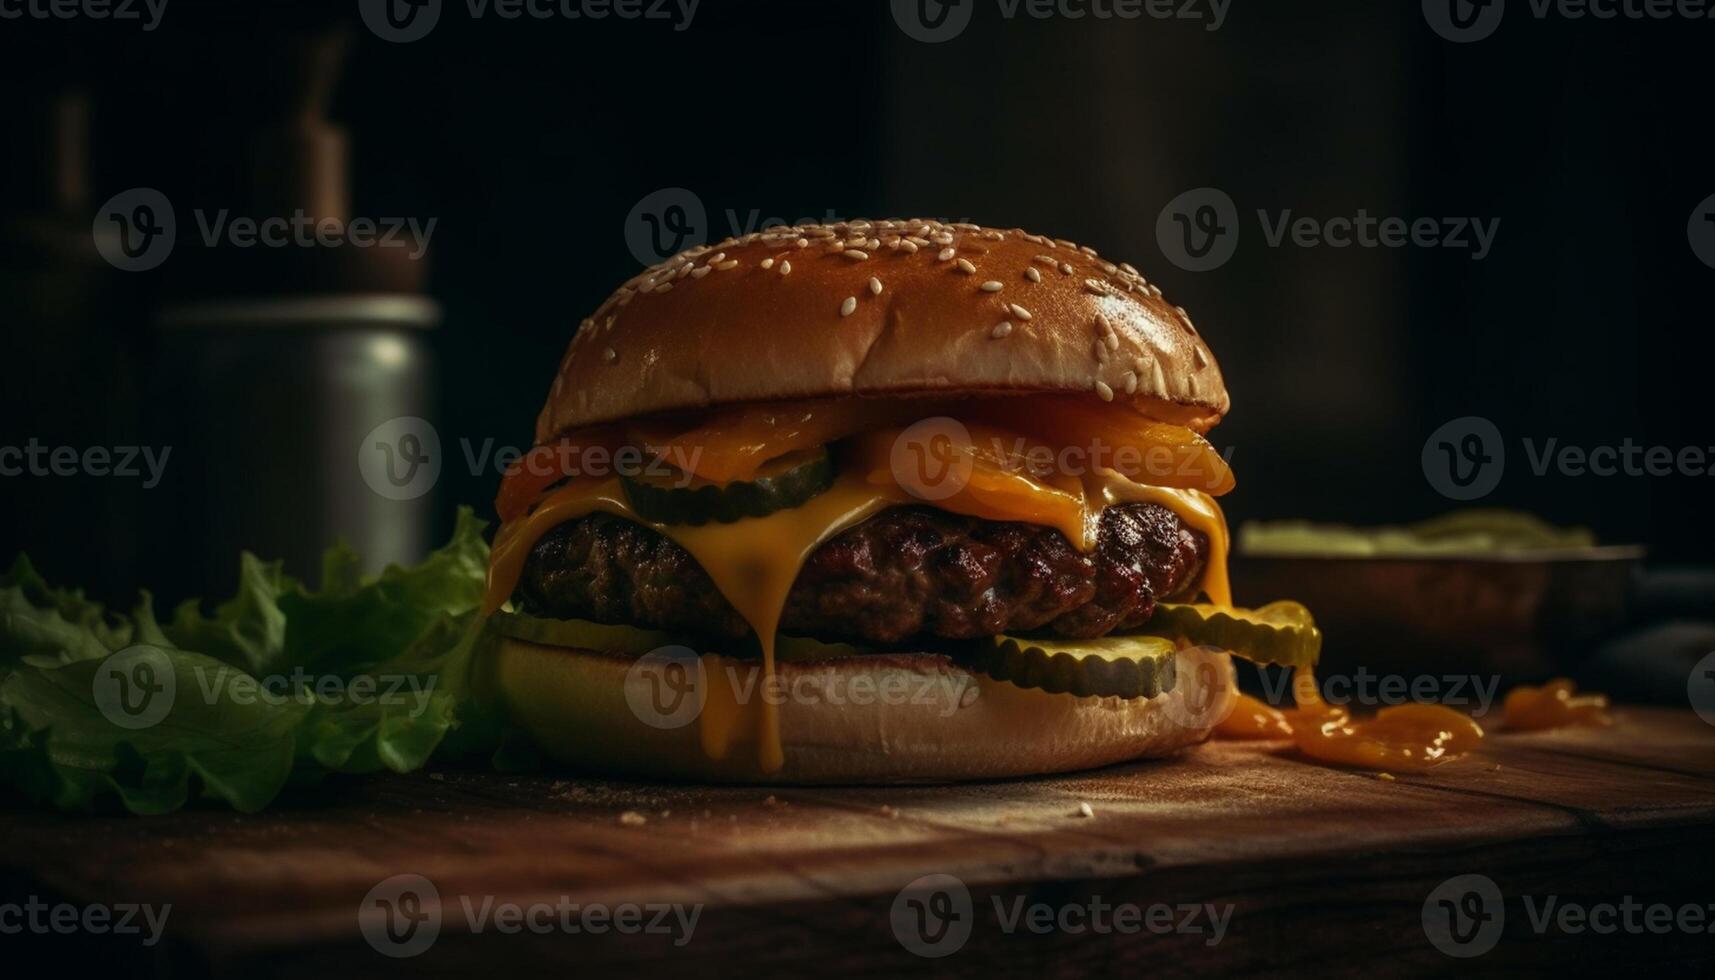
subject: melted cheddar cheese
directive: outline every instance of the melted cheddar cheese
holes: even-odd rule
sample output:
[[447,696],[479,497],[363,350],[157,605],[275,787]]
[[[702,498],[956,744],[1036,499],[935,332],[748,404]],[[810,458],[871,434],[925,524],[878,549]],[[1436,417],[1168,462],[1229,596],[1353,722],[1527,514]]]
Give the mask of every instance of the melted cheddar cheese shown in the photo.
[[1460,757],[1478,747],[1485,735],[1480,725],[1469,717],[1446,706],[1414,703],[1383,708],[1372,718],[1355,721],[1344,707],[1329,705],[1321,699],[1312,669],[1298,668],[1293,679],[1295,709],[1277,709],[1252,696],[1239,694],[1233,713],[1216,727],[1216,736],[1228,739],[1291,739],[1302,754],[1323,762],[1365,769],[1421,772]]

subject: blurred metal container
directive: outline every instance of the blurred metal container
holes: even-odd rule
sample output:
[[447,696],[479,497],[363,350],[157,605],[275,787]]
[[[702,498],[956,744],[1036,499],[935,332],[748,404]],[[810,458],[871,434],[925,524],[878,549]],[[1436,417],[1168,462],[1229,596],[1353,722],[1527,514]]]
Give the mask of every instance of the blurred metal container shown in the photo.
[[248,190],[232,214],[262,221],[300,221],[316,233],[258,245],[223,239],[189,243],[171,258],[175,298],[155,317],[157,346],[149,406],[157,445],[173,449],[165,483],[170,501],[154,524],[154,548],[188,594],[230,595],[238,550],[284,559],[289,573],[316,583],[323,549],[340,539],[356,548],[366,572],[426,555],[436,523],[433,491],[443,461],[434,427],[434,371],[428,331],[442,318],[439,305],[425,295],[427,238],[414,250],[358,238],[351,213],[348,135],[326,115],[349,40],[343,30],[279,38],[256,56],[261,67],[254,80],[259,125],[248,140]]
[[196,302],[168,308],[159,316],[160,346],[152,400],[162,440],[173,449],[165,487],[172,501],[154,537],[158,546],[176,552],[190,589],[204,595],[230,592],[239,548],[285,560],[289,573],[315,581],[323,548],[339,539],[355,546],[369,572],[391,561],[415,561],[429,550],[434,518],[432,489],[441,464],[438,442],[425,419],[434,415],[434,369],[427,331],[441,319],[438,303],[416,295],[306,295],[263,300]]

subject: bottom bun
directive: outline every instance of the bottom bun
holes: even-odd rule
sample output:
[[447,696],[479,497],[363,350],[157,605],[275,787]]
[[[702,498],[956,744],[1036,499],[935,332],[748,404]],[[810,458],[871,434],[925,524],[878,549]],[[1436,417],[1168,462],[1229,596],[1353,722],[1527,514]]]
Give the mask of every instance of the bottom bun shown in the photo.
[[503,703],[550,757],[579,769],[629,776],[726,783],[873,784],[1004,778],[1077,770],[1166,755],[1202,742],[1232,710],[1237,692],[1230,655],[1201,646],[1179,650],[1174,690],[1150,699],[1079,697],[1028,689],[967,671],[942,654],[881,654],[780,664],[771,700],[777,704],[784,763],[776,772],[763,772],[756,733],[763,696],[754,663],[659,652],[638,659],[505,639],[496,649],[489,680]]

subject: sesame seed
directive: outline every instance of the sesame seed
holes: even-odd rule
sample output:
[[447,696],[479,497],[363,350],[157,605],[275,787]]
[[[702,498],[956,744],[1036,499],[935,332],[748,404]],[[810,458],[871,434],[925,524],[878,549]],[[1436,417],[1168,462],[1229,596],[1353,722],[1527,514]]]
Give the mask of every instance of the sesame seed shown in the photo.
[[990,280],[982,283],[979,288],[985,292],[999,292],[1003,287],[1001,282]]
[[724,251],[718,252],[708,260],[708,265],[714,265],[723,261],[726,257],[726,254]]
[[1136,373],[1132,371],[1126,371],[1123,376],[1125,393],[1129,395],[1136,392],[1138,385],[1138,378]]
[[909,254],[915,254],[918,250],[918,245],[914,242],[908,239],[902,239],[899,243],[898,247]]
[[699,280],[711,272],[712,268],[708,266],[702,266],[694,269],[690,273],[692,277]]
[[883,286],[879,278],[872,276],[868,282],[868,288],[872,295],[880,295],[883,290]]
[[780,274],[783,276],[790,274],[792,267],[789,260],[783,260],[780,265]]
[[1104,338],[1104,342],[1110,351],[1117,351],[1120,345],[1120,339],[1116,333],[1110,332]]
[[801,248],[808,247],[809,243],[808,239],[801,237],[795,241],[796,247]]
[[1042,279],[1040,272],[1034,267],[1027,267],[1024,273],[1025,277],[1030,281],[1034,283],[1040,283]]
[[842,254],[851,259],[861,261],[866,260],[870,257],[869,253],[858,249],[848,249]]
[[953,234],[946,232],[940,232],[930,236],[931,240],[937,244],[946,245],[951,245],[955,241]]
[[857,300],[855,296],[845,298],[840,308],[840,316],[845,317],[850,315],[856,310],[857,304]]
[[959,258],[955,264],[960,271],[966,274],[974,274],[976,270],[975,266],[967,259]]
[[603,357],[606,362],[610,364],[617,362],[618,358],[617,352],[613,348],[609,347],[604,349],[603,353]]
[[865,246],[868,250],[873,251],[877,249],[881,246],[880,239],[870,238]]
[[761,260],[760,267],[764,270],[771,270],[775,263],[775,259],[771,257]]
[[1104,401],[1111,402],[1114,397],[1114,393],[1111,387],[1102,381],[1097,381],[1094,386],[1096,392]]
[[1105,296],[1109,294],[1107,287],[1101,282],[1095,279],[1084,279],[1084,287],[1090,292],[1096,295]]
[[1187,387],[1189,394],[1193,397],[1199,396],[1199,385],[1197,377],[1194,375],[1187,376]]
[[1114,275],[1119,271],[1117,266],[1112,263],[1104,263],[1102,267],[1105,272],[1110,275]]
[[1051,267],[1056,267],[1057,261],[1051,256],[1043,254],[1039,254],[1033,257],[1033,261],[1043,263]]
[[1068,263],[1062,262],[1059,267],[1059,271],[1066,275],[1072,275],[1074,270],[1072,266]]
[[1206,366],[1208,362],[1207,356],[1200,345],[1193,348],[1193,356],[1196,367],[1200,369]]
[[739,263],[736,259],[731,259],[718,264],[714,267],[720,271],[729,271],[737,267]]
[[937,256],[937,261],[947,261],[952,260],[957,251],[952,247],[948,247],[941,250]]
[[1013,303],[1008,305],[1008,308],[1016,319],[1023,321],[1028,321],[1032,319],[1031,313],[1020,305]]
[[1122,263],[1118,267],[1130,276],[1140,276],[1139,271],[1129,263]]
[[1009,321],[1002,321],[993,328],[991,332],[991,337],[995,339],[999,339],[1007,337],[1013,331],[1013,324]]
[[663,282],[655,287],[654,292],[659,293],[664,293],[668,292],[673,288],[673,284],[670,282]]

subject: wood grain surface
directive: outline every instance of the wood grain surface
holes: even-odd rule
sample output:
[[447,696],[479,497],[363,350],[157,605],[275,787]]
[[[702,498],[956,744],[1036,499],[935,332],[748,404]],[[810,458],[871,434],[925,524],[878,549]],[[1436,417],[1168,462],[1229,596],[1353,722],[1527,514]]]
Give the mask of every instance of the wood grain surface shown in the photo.
[[[1715,729],[1688,712],[1632,708],[1613,729],[1492,736],[1483,752],[1424,776],[1383,777],[1311,764],[1279,746],[1215,743],[1181,758],[1059,778],[941,787],[775,789],[644,785],[556,776],[453,772],[340,781],[257,816],[203,808],[162,818],[68,817],[12,806],[0,812],[0,902],[33,895],[73,902],[172,903],[165,941],[150,950],[117,937],[77,940],[75,952],[171,974],[268,976],[413,974],[458,975],[480,969],[584,975],[774,973],[1081,975],[1092,972],[1412,974],[1509,972],[1557,964],[1573,972],[1715,963],[1715,935],[1536,934],[1523,902],[1552,894],[1579,902],[1715,903]],[[681,936],[474,931],[463,909],[483,905],[676,903],[699,910],[690,942]],[[998,920],[1021,899],[1028,905],[1193,905],[1232,909],[1219,943],[1211,932],[1112,933],[1006,930]],[[1424,899],[1445,878],[1484,873],[1505,895],[1506,931],[1495,950],[1473,961],[1448,958],[1425,938]],[[431,948],[408,960],[384,957],[363,939],[357,912],[377,884],[402,873],[425,876],[438,892],[443,924]],[[953,955],[931,960],[905,951],[892,924],[896,898],[905,885],[932,873],[956,876],[972,894],[971,935]]]

